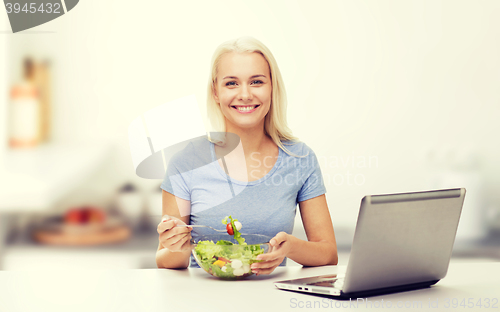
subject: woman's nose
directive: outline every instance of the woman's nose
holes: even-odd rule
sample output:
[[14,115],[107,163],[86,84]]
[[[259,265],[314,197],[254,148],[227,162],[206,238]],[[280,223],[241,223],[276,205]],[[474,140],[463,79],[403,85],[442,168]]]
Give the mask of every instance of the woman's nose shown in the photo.
[[239,95],[239,99],[243,101],[245,101],[252,100],[252,96],[250,88],[247,86],[243,85],[240,89]]

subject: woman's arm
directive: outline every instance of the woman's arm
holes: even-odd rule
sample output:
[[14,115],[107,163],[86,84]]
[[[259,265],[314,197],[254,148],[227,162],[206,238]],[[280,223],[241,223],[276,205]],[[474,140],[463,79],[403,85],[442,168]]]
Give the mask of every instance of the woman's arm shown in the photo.
[[287,257],[305,266],[336,265],[338,262],[338,257],[335,236],[327,204],[325,194],[317,197],[299,203],[302,218],[308,241],[304,241],[284,232],[279,232],[270,242],[273,250],[270,253],[257,256],[257,260],[266,260],[263,262],[251,264],[252,272],[259,274],[269,274]]
[[[159,240],[159,244],[156,255],[157,268],[168,268],[172,269],[187,268],[189,264],[189,259],[191,251],[190,244],[191,237],[189,228],[176,228],[175,225],[180,224],[189,224],[190,212],[190,202],[186,200],[177,197],[163,190],[162,193],[162,220],[158,226]],[[181,216],[181,210],[184,216]]]
[[287,256],[291,259],[305,266],[336,265],[338,261],[337,246],[333,227],[325,195],[322,195],[299,203],[300,211],[308,242],[291,236],[291,247]]

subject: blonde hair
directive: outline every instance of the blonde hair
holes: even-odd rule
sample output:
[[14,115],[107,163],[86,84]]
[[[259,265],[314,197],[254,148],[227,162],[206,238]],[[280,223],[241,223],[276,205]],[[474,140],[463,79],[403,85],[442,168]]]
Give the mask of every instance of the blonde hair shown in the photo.
[[[277,145],[288,154],[296,156],[283,146],[283,141],[299,141],[293,135],[287,124],[286,117],[286,109],[287,103],[285,87],[277,63],[270,50],[262,43],[258,40],[252,37],[241,37],[239,38],[227,41],[218,46],[213,55],[211,63],[211,71],[208,84],[207,109],[209,120],[216,131],[226,132],[226,128],[225,119],[219,104],[215,100],[214,95],[219,63],[223,55],[230,52],[245,53],[258,53],[262,55],[269,65],[272,87],[271,105],[268,113],[265,117],[264,128],[265,132],[273,141]],[[217,144],[223,142],[223,138],[217,138],[209,136],[210,141]]]

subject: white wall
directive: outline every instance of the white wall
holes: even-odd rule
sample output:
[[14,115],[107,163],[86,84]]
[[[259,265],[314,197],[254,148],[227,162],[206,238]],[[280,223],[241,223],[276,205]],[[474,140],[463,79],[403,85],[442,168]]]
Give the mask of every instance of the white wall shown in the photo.
[[[127,140],[127,127],[135,117],[164,102],[194,93],[203,105],[211,53],[221,41],[244,35],[251,35],[263,41],[274,53],[285,80],[289,101],[289,122],[294,133],[317,152],[326,179],[329,204],[336,225],[354,225],[361,196],[370,194],[429,189],[430,166],[425,161],[427,153],[444,145],[453,148],[468,147],[477,153],[486,184],[487,205],[499,205],[500,196],[494,187],[500,180],[498,133],[500,67],[499,17],[500,1],[294,1],[163,1],[136,3],[86,0],[66,15],[36,29],[40,31],[56,31],[52,33],[18,35],[10,48],[14,51],[25,50],[52,57],[54,68],[55,103],[54,136],[57,141],[111,139],[117,146],[114,180],[130,179],[146,185],[156,185],[158,181],[148,182],[135,177]],[[359,185],[347,182],[349,173],[352,180],[357,174]],[[358,161],[367,160],[366,168],[359,168]]]
[[[0,36],[0,104],[0,173],[3,169],[4,160],[3,160],[6,148],[7,140],[7,109],[8,87],[8,71],[4,69],[7,68],[7,34],[2,33]],[[6,15],[0,15],[0,31],[5,31],[10,29]]]

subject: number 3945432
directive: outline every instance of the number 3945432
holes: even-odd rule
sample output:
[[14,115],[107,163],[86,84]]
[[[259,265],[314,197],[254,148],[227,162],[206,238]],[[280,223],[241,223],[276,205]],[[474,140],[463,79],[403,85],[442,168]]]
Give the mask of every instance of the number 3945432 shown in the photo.
[[57,14],[61,14],[61,3],[43,3],[39,4],[35,3],[26,3],[22,4],[13,2],[15,3],[5,3],[6,9],[8,14],[13,13],[21,13],[31,14],[36,13]]

